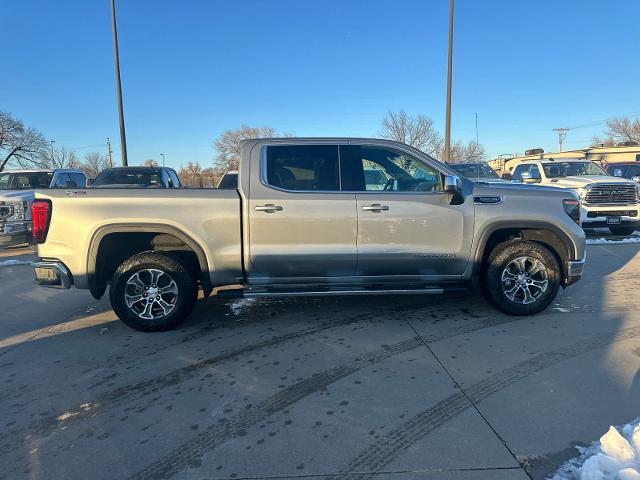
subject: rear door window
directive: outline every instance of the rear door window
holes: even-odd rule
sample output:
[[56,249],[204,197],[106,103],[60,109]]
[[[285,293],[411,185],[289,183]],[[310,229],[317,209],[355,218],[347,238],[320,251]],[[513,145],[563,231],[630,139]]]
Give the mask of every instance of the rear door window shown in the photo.
[[267,146],[266,173],[266,180],[269,185],[290,191],[340,191],[340,178],[337,145],[291,145],[289,146]]

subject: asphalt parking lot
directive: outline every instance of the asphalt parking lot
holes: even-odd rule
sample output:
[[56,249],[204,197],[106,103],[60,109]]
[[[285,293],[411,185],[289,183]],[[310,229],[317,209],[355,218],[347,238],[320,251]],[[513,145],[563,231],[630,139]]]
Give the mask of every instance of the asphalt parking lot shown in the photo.
[[640,244],[589,245],[585,279],[560,294],[553,306],[536,317],[509,317],[496,312],[477,296],[416,297],[412,296],[323,298],[241,301],[200,300],[193,315],[179,330],[155,335],[135,332],[117,320],[106,300],[94,301],[87,292],[42,289],[33,285],[28,249],[3,252],[0,261],[15,259],[17,264],[0,266],[0,432],[0,479],[231,479],[256,478],[367,479],[541,479],[577,453],[574,446],[589,444],[612,426],[640,416],[640,300],[634,289],[640,280]]

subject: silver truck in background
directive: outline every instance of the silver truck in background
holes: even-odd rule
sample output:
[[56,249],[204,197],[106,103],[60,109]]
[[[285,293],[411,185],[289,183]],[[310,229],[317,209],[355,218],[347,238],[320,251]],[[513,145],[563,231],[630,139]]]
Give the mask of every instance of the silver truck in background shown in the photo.
[[[88,288],[97,299],[109,288],[110,301],[120,320],[141,331],[159,331],[175,327],[190,313],[199,291],[224,297],[385,294],[433,294],[479,286],[491,303],[511,315],[537,314],[551,303],[560,289],[580,279],[585,261],[585,236],[579,224],[580,204],[577,194],[562,189],[514,184],[476,183],[458,176],[450,168],[414,148],[387,140],[347,138],[284,138],[245,140],[242,144],[237,189],[83,189],[39,191],[33,204],[33,233],[40,259],[34,266],[36,281],[45,286]],[[382,175],[364,174],[380,170]]]
[[30,206],[34,198],[35,189],[66,188],[83,188],[87,186],[87,177],[83,171],[71,169],[32,169],[30,170],[13,170],[0,172],[0,248],[26,243],[30,240]]

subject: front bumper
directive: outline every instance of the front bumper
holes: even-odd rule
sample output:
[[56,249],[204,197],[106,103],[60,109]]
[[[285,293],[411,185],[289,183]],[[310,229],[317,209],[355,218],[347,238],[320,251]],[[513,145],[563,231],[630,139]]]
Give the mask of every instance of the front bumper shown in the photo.
[[22,221],[18,222],[12,222],[0,223],[0,248],[2,248],[16,245],[28,243],[31,236],[30,223],[29,221]]
[[577,282],[581,277],[583,273],[585,264],[587,259],[585,258],[581,260],[569,260],[567,263],[566,273],[565,286],[571,285]]
[[[640,206],[636,205],[600,205],[596,206],[583,203],[581,205],[581,223],[584,228],[596,228],[614,226],[619,226],[640,228]],[[619,219],[619,223],[610,223],[609,218]]]
[[58,261],[40,261],[33,263],[34,274],[36,283],[40,285],[48,287],[69,289],[73,283],[73,280],[71,274],[64,264]]

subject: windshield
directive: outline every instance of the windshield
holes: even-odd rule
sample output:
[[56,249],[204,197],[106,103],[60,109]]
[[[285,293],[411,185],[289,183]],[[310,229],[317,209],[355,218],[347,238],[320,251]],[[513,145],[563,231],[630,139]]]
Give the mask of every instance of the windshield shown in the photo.
[[602,175],[607,176],[608,174],[600,167],[592,162],[556,162],[542,163],[546,177],[551,178],[555,178],[571,176],[587,176]]
[[472,179],[475,178],[493,178],[498,179],[499,177],[493,169],[488,166],[484,164],[451,164],[449,167],[465,177]]
[[135,169],[117,168],[119,169],[105,170],[98,175],[92,185],[93,187],[113,185],[122,185],[142,187],[163,187],[161,179],[161,173],[160,169],[147,169],[143,170]]
[[53,174],[52,172],[26,172],[22,173],[18,172],[14,173],[6,172],[8,173],[0,173],[0,189],[5,190],[16,190],[42,188],[49,188],[50,186]]

